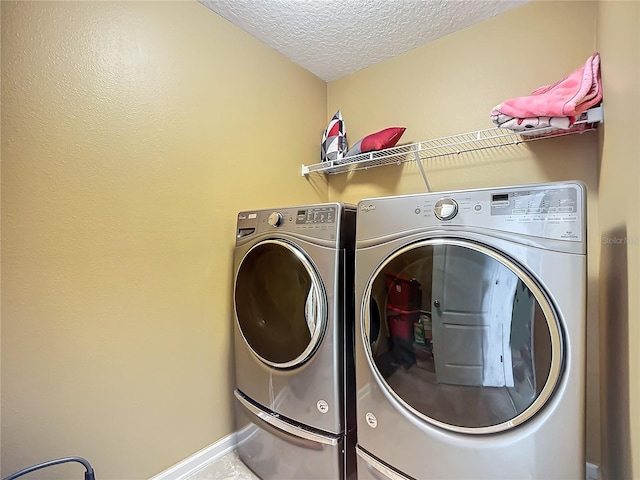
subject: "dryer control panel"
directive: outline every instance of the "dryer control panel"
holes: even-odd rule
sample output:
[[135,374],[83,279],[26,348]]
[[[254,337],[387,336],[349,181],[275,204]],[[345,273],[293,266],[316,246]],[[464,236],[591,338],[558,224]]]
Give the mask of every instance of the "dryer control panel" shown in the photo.
[[517,190],[491,194],[491,215],[503,215],[515,216],[518,218],[551,218],[550,215],[559,215],[564,216],[578,213],[577,191],[572,188],[556,188],[554,189],[532,190]]
[[570,242],[584,242],[586,232],[585,192],[583,184],[568,182],[463,191],[456,191],[367,199],[360,201],[358,212],[359,238],[375,238],[426,227],[468,227],[472,229],[486,229]]

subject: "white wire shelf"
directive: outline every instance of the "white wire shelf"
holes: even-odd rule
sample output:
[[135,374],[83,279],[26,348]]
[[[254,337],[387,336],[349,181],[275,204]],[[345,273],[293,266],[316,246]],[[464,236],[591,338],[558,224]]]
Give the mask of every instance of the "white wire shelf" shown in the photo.
[[603,110],[601,105],[583,112],[570,129],[565,130],[549,127],[528,130],[524,132],[515,132],[509,129],[498,127],[460,134],[419,142],[361,154],[333,161],[302,166],[302,176],[314,173],[336,174],[388,165],[395,165],[417,161],[422,168],[421,161],[442,156],[455,155],[474,151],[511,145],[516,145],[530,141],[592,131],[597,128],[597,124],[603,122]]

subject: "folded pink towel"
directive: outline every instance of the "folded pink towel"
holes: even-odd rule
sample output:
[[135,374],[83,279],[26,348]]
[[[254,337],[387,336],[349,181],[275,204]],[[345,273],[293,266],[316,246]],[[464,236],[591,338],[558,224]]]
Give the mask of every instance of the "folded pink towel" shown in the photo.
[[516,118],[579,116],[584,111],[600,102],[602,98],[602,88],[600,74],[600,57],[597,52],[588,58],[585,64],[561,80],[551,85],[540,87],[533,91],[531,95],[508,100],[496,106],[491,113],[492,116],[505,115],[509,117]]

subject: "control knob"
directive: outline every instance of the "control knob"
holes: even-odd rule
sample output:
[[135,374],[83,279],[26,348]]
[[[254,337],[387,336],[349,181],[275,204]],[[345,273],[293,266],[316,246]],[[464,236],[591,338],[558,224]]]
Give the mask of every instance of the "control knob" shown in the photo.
[[275,213],[270,214],[268,218],[268,224],[274,227],[279,227],[283,222],[283,218],[282,214],[278,212],[273,212]]
[[444,198],[437,201],[434,207],[434,213],[437,218],[441,220],[450,220],[455,217],[458,212],[458,204],[454,199],[450,198]]

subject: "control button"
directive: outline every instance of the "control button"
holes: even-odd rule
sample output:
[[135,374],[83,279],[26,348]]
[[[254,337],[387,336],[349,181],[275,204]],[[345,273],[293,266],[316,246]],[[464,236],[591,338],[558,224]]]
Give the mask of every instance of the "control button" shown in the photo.
[[483,208],[481,204],[477,204],[474,206],[474,210],[477,212],[481,211],[482,209]]
[[434,213],[437,218],[441,220],[449,220],[455,217],[458,211],[458,205],[456,201],[450,198],[445,198],[437,201],[434,207]]
[[377,419],[373,413],[369,412],[367,412],[365,416],[366,423],[372,428],[376,428],[377,426]]
[[268,216],[268,224],[274,227],[278,227],[282,224],[283,220],[283,217],[281,213],[275,212]]
[[325,414],[329,411],[329,407],[328,403],[324,400],[319,400],[317,403],[317,408],[319,412]]
[[421,213],[421,209],[420,208],[416,208],[414,211],[415,214],[419,214]]

